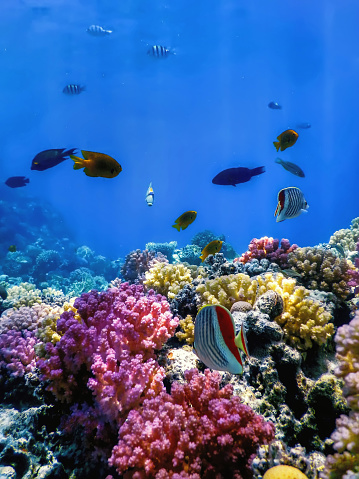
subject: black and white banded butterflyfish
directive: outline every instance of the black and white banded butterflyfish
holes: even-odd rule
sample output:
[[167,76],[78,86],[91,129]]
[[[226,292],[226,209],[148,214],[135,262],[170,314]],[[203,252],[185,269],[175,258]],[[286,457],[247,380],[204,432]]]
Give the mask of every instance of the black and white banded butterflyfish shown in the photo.
[[199,310],[195,320],[194,337],[194,352],[203,363],[208,367],[215,370],[224,371],[234,374],[243,374],[243,363],[242,352],[249,357],[247,346],[245,332],[242,326],[236,336],[235,324],[232,316],[229,310],[220,305],[206,305]]
[[278,196],[278,203],[275,211],[274,216],[276,216],[276,222],[280,222],[288,219],[298,217],[301,213],[306,212],[309,206],[305,198],[303,192],[299,188],[295,187],[289,187],[283,189],[279,191]]

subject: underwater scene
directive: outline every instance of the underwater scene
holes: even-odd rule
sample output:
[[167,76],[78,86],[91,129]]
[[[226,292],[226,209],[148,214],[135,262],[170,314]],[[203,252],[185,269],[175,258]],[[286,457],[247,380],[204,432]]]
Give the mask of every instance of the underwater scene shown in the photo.
[[359,4],[357,0],[273,1],[257,0],[158,1],[134,0],[4,0],[0,2],[1,130],[0,159],[0,479],[359,479],[359,116]]

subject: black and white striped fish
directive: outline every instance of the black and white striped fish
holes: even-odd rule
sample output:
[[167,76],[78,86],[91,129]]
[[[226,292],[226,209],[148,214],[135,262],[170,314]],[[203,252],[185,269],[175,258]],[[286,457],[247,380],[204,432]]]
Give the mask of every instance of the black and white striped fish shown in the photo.
[[194,352],[205,365],[212,369],[223,371],[227,371],[233,374],[242,374],[243,370],[243,362],[241,352],[242,351],[248,356],[248,352],[244,330],[241,326],[239,333],[235,336],[235,326],[233,318],[230,312],[224,307],[220,305],[208,305],[201,308],[196,316],[194,334]]
[[169,56],[170,54],[174,53],[169,48],[159,45],[154,45],[150,47],[150,48],[147,52],[148,55],[159,58],[165,58]]
[[300,215],[301,213],[306,212],[309,206],[304,197],[303,192],[299,188],[295,187],[289,187],[283,189],[279,191],[278,196],[278,203],[275,212],[274,216],[276,216],[276,222],[280,222],[286,219],[294,218]]
[[63,93],[69,95],[78,95],[86,89],[85,86],[83,86],[76,84],[69,84],[65,86],[63,90]]
[[112,32],[111,30],[107,30],[102,27],[98,25],[90,25],[92,26],[88,27],[86,31],[90,34],[94,36],[103,36],[111,34]]

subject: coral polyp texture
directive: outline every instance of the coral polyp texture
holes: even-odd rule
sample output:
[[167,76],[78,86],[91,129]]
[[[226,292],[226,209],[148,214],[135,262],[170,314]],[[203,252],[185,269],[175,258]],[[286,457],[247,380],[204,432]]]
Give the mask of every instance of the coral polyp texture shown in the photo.
[[353,274],[351,266],[347,260],[343,258],[339,258],[336,254],[329,250],[318,247],[307,247],[303,248],[297,248],[294,252],[289,255],[288,260],[292,269],[298,272],[301,276],[305,286],[309,289],[332,292],[340,299],[346,299],[350,292],[350,283],[353,279]]
[[251,478],[252,474],[250,463],[259,445],[267,443],[274,439],[274,425],[253,412],[251,408],[241,403],[239,398],[232,395],[233,390],[231,384],[220,389],[220,375],[207,369],[204,375],[193,369],[185,372],[186,385],[172,384],[171,394],[163,392],[155,398],[144,401],[142,408],[130,412],[125,423],[120,428],[118,445],[114,447],[110,461],[121,475],[128,471],[128,477],[168,478],[175,477],[198,479],[217,477]]
[[246,263],[253,259],[268,259],[270,262],[278,264],[282,269],[289,267],[287,259],[289,253],[293,251],[298,247],[296,244],[290,245],[290,241],[284,238],[280,241],[271,237],[266,236],[258,239],[254,237],[250,243],[247,252],[243,253],[241,257],[234,259],[234,261],[238,261],[242,263]]

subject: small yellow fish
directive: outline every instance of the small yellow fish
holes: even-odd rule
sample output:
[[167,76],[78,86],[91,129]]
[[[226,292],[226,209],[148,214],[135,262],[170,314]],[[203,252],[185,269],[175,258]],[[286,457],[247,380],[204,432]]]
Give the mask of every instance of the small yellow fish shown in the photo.
[[75,162],[73,166],[75,170],[83,168],[86,175],[90,177],[96,177],[113,178],[117,176],[122,170],[121,166],[115,159],[108,155],[101,153],[93,152],[89,151],[81,150],[84,159],[78,157],[74,155],[70,155],[70,158]]
[[16,245],[10,245],[8,249],[9,252],[16,252],[17,250],[17,249]]
[[196,219],[197,213],[196,211],[187,211],[180,216],[175,220],[175,224],[171,226],[175,228],[176,228],[179,232],[182,227],[182,230],[184,230]]
[[273,143],[276,148],[277,152],[278,152],[280,148],[283,152],[285,149],[294,145],[298,138],[298,133],[293,130],[287,130],[283,132],[276,138],[280,141],[274,141]]
[[213,255],[221,250],[223,242],[224,241],[217,240],[213,240],[215,241],[212,241],[204,247],[200,256],[200,258],[202,259],[202,263],[209,255]]

